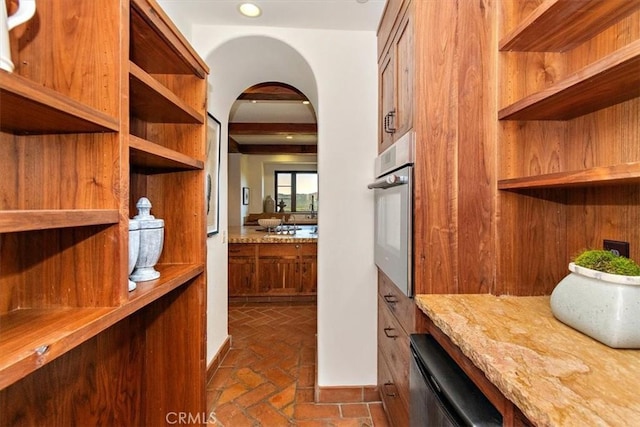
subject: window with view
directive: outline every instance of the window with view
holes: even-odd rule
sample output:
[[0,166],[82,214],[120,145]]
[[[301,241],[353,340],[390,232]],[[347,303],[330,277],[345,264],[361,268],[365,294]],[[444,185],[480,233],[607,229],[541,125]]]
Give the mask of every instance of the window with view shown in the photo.
[[277,196],[276,204],[278,205],[282,201],[285,203],[284,212],[307,212],[314,213],[318,211],[318,179],[317,172],[313,171],[275,171],[275,193]]

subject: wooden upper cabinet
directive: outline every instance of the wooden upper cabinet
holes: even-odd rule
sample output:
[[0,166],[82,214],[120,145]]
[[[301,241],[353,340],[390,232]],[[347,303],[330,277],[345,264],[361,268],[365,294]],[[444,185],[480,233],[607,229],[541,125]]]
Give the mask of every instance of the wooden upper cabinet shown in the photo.
[[390,113],[395,111],[395,61],[392,52],[387,52],[379,67],[379,92],[380,96],[379,109],[380,124],[378,134],[379,144],[378,151],[381,152],[393,144],[393,140],[394,133],[388,130]]
[[[388,42],[383,43],[387,46],[379,64],[379,91],[380,95],[379,108],[379,139],[378,152],[382,152],[413,127],[413,114],[414,94],[413,85],[415,72],[414,59],[415,54],[414,35],[411,7],[411,2],[402,3],[399,13],[401,17],[391,29]],[[384,15],[383,24],[389,25],[388,22],[400,17],[391,18]]]
[[396,113],[393,121],[394,133],[394,140],[396,140],[412,128],[413,122],[414,86],[415,71],[414,62],[415,53],[414,46],[414,32],[411,11],[410,8],[402,21],[399,28],[394,46],[395,50],[395,59],[396,63],[395,70],[395,84]]

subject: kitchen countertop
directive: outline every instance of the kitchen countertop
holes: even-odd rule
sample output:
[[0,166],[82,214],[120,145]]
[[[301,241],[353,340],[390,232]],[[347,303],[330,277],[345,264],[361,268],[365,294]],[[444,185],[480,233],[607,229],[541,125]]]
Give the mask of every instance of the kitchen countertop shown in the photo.
[[312,233],[317,226],[298,226],[301,228],[296,230],[296,234],[278,234],[274,232],[267,233],[261,226],[242,226],[230,227],[228,232],[229,234],[229,243],[317,243],[318,233]]
[[556,320],[552,315],[548,297],[529,297],[483,295],[417,295],[414,300],[418,306],[487,377],[510,400],[536,425],[547,426],[619,426],[637,424],[640,420],[640,350],[623,350],[610,348],[578,332]]

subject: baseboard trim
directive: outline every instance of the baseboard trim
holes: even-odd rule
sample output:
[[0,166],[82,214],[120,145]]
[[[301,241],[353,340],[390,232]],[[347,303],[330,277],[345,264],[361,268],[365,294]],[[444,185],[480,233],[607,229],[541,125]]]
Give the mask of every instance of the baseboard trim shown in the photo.
[[225,340],[215,356],[207,368],[206,373],[206,383],[208,384],[211,380],[214,374],[220,365],[222,361],[229,351],[231,346],[231,336],[229,335]]
[[358,403],[381,402],[378,386],[340,386],[320,387],[316,385],[315,390],[315,403]]

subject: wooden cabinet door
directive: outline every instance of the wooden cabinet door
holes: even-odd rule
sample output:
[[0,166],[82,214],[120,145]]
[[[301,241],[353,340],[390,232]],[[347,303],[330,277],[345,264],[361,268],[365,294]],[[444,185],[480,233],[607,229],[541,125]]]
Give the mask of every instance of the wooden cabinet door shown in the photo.
[[315,294],[317,291],[317,244],[301,244],[299,250],[300,287],[298,292]]
[[379,109],[379,137],[378,153],[380,153],[390,146],[394,142],[393,124],[396,107],[394,95],[395,91],[394,64],[394,51],[393,46],[387,53],[380,64],[379,71],[379,92],[380,96]]
[[393,119],[393,123],[395,130],[393,137],[394,141],[404,135],[413,125],[414,79],[415,70],[414,61],[414,43],[413,20],[411,12],[409,8],[400,26],[394,43],[395,55],[395,89],[396,111]]
[[296,257],[287,256],[273,257],[268,256],[259,258],[259,293],[295,293],[297,289],[298,263]]
[[237,296],[250,295],[256,293],[256,267],[257,245],[251,244],[229,244],[228,251],[229,256],[228,263],[228,292],[229,296]]
[[228,290],[229,296],[236,296],[249,295],[255,293],[255,275],[256,265],[254,257],[229,257],[228,268]]
[[259,249],[258,264],[258,292],[263,293],[274,293],[279,294],[296,293],[299,273],[298,257],[296,245],[292,244],[262,244]]

